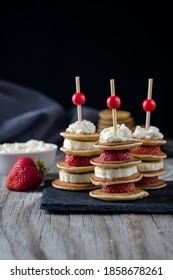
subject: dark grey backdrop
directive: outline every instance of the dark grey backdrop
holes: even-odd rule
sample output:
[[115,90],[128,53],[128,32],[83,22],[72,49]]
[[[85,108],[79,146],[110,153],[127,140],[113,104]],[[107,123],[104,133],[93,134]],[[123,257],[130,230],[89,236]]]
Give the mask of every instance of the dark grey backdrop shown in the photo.
[[156,110],[152,113],[151,123],[159,127],[166,137],[173,137],[171,124],[172,114],[172,107],[171,98],[172,92],[170,72],[171,58],[171,42],[172,38],[171,25],[171,7],[168,1],[76,1],[50,1],[45,4],[41,1],[29,2],[18,5],[16,1],[11,5],[7,1],[0,7],[0,79],[13,82],[39,90],[59,102],[67,109],[72,108],[71,97],[75,90],[74,76],[79,75],[81,79],[81,90],[86,94],[87,100],[86,105],[101,109],[106,107],[106,98],[110,94],[109,79],[114,78],[116,82],[116,91],[122,102],[121,108],[131,111],[137,122],[141,124],[145,122],[145,114],[141,108],[142,101],[146,98],[148,78],[154,78],[153,91],[153,97],[157,104]]

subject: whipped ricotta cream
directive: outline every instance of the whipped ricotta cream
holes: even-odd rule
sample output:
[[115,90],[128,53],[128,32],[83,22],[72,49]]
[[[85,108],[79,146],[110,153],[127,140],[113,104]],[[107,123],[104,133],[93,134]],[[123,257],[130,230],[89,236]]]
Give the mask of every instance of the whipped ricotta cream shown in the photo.
[[18,142],[12,143],[5,143],[0,145],[0,153],[25,153],[34,152],[39,151],[37,152],[43,151],[52,150],[52,144],[46,143],[42,142],[44,141],[40,141],[32,139],[30,140],[22,143]]
[[59,173],[59,177],[61,181],[71,183],[77,183],[75,184],[82,183],[91,183],[90,177],[94,174],[92,173],[86,173],[76,174],[65,172],[64,170],[60,170]]
[[95,175],[100,178],[109,179],[114,179],[126,177],[130,176],[138,172],[137,167],[138,166],[134,166],[122,168],[110,169],[102,168],[98,166],[96,166],[95,169]]
[[160,133],[158,128],[154,126],[150,126],[149,129],[143,128],[145,127],[137,126],[133,134],[134,137],[140,139],[163,139],[164,135],[161,132]]
[[67,132],[80,134],[81,133],[87,134],[91,134],[95,133],[96,129],[96,127],[93,123],[89,121],[84,119],[85,120],[80,121],[76,121],[75,123],[70,124],[68,128],[66,130]]
[[115,132],[113,127],[106,128],[101,131],[100,135],[99,142],[116,142],[120,141],[122,142],[134,139],[132,137],[132,133],[128,127],[123,124],[118,124],[117,127],[117,131]]
[[97,142],[91,142],[79,141],[67,139],[64,139],[63,146],[64,148],[72,150],[95,150],[94,144]]

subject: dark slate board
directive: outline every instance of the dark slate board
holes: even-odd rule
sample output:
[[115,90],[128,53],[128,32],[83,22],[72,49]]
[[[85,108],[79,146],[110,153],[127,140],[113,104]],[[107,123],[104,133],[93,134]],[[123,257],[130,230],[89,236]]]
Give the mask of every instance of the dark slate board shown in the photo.
[[79,191],[81,192],[60,190],[55,188],[51,186],[51,181],[47,181],[44,188],[40,208],[46,210],[53,211],[57,213],[98,213],[102,214],[120,213],[143,213],[147,214],[158,213],[173,213],[173,181],[167,182],[167,186],[164,188],[152,191],[147,191],[149,192],[149,196],[145,198],[134,201],[114,202],[103,201],[93,198],[89,196],[88,191]]

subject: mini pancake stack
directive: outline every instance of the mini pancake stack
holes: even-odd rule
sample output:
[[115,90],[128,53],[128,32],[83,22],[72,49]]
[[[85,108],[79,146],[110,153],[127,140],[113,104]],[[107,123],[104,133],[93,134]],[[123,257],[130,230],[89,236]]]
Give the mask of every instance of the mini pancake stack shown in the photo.
[[166,140],[163,139],[163,134],[159,132],[158,128],[154,126],[150,126],[151,112],[155,109],[156,105],[155,101],[152,99],[152,95],[153,79],[148,79],[148,94],[147,99],[144,100],[142,104],[143,110],[147,111],[146,112],[146,120],[145,127],[137,126],[136,127],[133,133],[134,137],[139,140],[142,141],[142,145],[133,149],[134,157],[141,160],[142,162],[138,164],[138,171],[142,174],[142,178],[137,184],[138,187],[145,190],[159,189],[164,187],[167,185],[165,181],[158,178],[158,176],[165,172],[164,166],[163,159],[168,156],[163,152],[161,150],[160,146],[166,143]]
[[137,182],[137,186],[142,189],[149,190],[155,189],[159,189],[164,187],[167,185],[165,181],[158,178],[158,176],[164,173],[165,172],[163,159],[167,157],[167,155],[161,150],[160,146],[166,143],[166,140],[162,139],[139,139],[142,141],[142,145],[139,147],[133,148],[133,153],[135,158],[141,160],[141,163],[138,164],[138,171],[142,174],[142,178],[141,180]]
[[[98,186],[102,186],[102,188],[94,190],[90,192],[90,196],[103,200],[111,201],[130,200],[134,200],[142,198],[148,196],[148,193],[139,189],[135,187],[135,183],[141,179],[141,175],[137,169],[137,165],[141,161],[133,158],[132,148],[140,146],[142,143],[142,141],[132,139],[124,141],[101,142],[95,143],[95,147],[103,150],[99,157],[92,159],[91,162],[95,167],[95,175],[91,176],[92,183]],[[113,132],[113,127],[107,129]],[[125,129],[125,124],[122,124],[120,127],[124,126]],[[106,128],[100,133],[103,134]]]
[[80,92],[80,82],[79,77],[75,77],[76,83],[76,93],[73,94],[72,98],[72,102],[77,105],[77,109],[78,121],[72,124],[70,124],[66,131],[60,133],[61,136],[64,137],[63,146],[59,149],[66,154],[64,161],[57,163],[57,167],[60,168],[59,174],[59,178],[53,181],[52,180],[52,185],[57,188],[65,190],[71,190],[76,191],[92,189],[96,188],[96,186],[92,184],[90,178],[93,174],[94,168],[90,162],[91,158],[92,158],[99,154],[101,151],[95,148],[94,145],[99,138],[99,134],[95,133],[96,129],[95,125],[91,122],[86,120],[82,120],[82,113],[81,106],[85,103],[86,99],[85,95]]
[[100,135],[96,133],[92,134],[75,133],[71,133],[64,131],[59,134],[64,137],[63,147],[59,149],[66,154],[64,161],[56,163],[59,169],[60,167],[59,175],[59,179],[54,180],[52,183],[53,186],[60,189],[77,191],[90,189],[94,189],[97,187],[92,184],[90,178],[94,172],[94,168],[90,162],[91,159],[100,153],[100,150],[96,149],[94,146]]
[[114,81],[112,78],[110,81],[111,93],[107,100],[107,105],[112,111],[113,127],[105,128],[100,132],[99,142],[94,145],[97,148],[103,150],[99,157],[94,158],[91,162],[95,167],[94,169],[95,173],[91,178],[92,183],[97,186],[101,186],[101,188],[90,191],[89,195],[97,199],[110,201],[133,200],[140,199],[147,196],[149,195],[146,191],[139,189],[135,187],[135,182],[139,181],[142,177],[140,173],[138,172],[137,165],[140,161],[133,158],[132,148],[140,146],[143,143],[139,140],[132,138],[132,131],[124,124],[117,124],[117,115],[116,109],[118,109],[121,103],[121,101],[119,97],[115,95],[115,88]]
[[[105,128],[110,127],[113,125],[112,113],[111,109],[107,108],[107,109],[102,110],[99,112],[99,116],[97,126],[97,131],[100,132]],[[123,110],[118,109],[117,112],[117,122],[120,124],[125,124],[127,127],[133,131],[135,127],[135,121],[133,117],[129,111]]]

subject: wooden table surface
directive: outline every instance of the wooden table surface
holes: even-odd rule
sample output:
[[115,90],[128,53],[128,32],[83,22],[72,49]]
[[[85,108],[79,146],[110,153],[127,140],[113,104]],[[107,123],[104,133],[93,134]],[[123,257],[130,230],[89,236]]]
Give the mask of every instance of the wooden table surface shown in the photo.
[[[21,260],[24,259],[48,259],[75,260],[79,259],[83,260],[118,259],[148,259],[173,259],[173,214],[149,214],[145,215],[137,214],[116,214],[112,215],[90,214],[68,214],[57,214],[41,210],[40,206],[43,187],[39,187],[37,190],[25,192],[13,192],[6,189],[4,183],[6,178],[1,176],[0,179],[0,260],[11,259]],[[51,172],[47,177],[52,178],[58,177],[55,170],[53,175]],[[173,160],[169,162],[169,167],[173,166]]]

